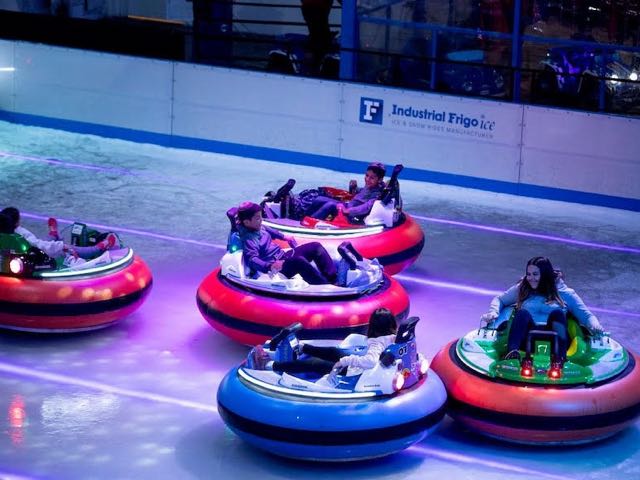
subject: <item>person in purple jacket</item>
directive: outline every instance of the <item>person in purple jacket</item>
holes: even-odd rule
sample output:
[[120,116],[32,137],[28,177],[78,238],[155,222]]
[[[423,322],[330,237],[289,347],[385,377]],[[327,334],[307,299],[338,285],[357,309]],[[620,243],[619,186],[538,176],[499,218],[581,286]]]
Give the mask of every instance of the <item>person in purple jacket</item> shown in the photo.
[[385,166],[381,163],[371,163],[367,168],[364,179],[365,186],[358,189],[354,179],[350,184],[350,189],[355,189],[356,193],[352,199],[348,202],[344,203],[328,197],[320,195],[317,196],[307,210],[307,215],[311,217],[323,220],[330,216],[335,216],[340,207],[344,215],[350,218],[360,217],[368,215],[375,201],[379,199],[385,186],[383,181],[386,171]]
[[[238,232],[242,243],[244,260],[251,270],[264,273],[281,273],[288,279],[299,273],[308,284],[335,284],[337,277],[337,268],[326,250],[319,242],[313,242],[298,246],[292,237],[288,237],[273,229],[262,225],[262,206],[251,202],[243,202],[238,208],[237,216],[238,220]],[[279,239],[287,241],[293,249],[285,251],[272,240]],[[311,262],[315,263],[315,267]]]

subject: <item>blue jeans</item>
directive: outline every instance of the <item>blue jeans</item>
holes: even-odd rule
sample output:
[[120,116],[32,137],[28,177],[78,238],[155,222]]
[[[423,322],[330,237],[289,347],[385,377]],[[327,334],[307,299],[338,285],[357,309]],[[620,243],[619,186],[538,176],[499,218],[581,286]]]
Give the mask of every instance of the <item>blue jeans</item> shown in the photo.
[[318,195],[313,201],[309,207],[307,211],[308,216],[322,220],[326,219],[330,215],[336,216],[337,211],[337,207],[341,202],[325,196]]
[[563,311],[558,309],[551,312],[548,317],[546,325],[543,327],[536,325],[530,313],[524,309],[520,309],[516,313],[512,321],[507,343],[507,352],[514,350],[524,350],[527,336],[529,331],[533,329],[544,329],[553,331],[557,333],[560,359],[564,361],[568,347],[568,341],[567,320]]

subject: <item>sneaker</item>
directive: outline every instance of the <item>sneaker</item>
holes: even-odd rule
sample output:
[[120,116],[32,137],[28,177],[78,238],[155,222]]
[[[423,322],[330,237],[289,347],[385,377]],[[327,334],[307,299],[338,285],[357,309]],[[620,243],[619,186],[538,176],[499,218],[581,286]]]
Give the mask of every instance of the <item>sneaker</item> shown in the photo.
[[268,202],[272,202],[276,194],[274,191],[269,191],[265,193],[261,202],[261,206],[265,207],[264,206],[264,204]]
[[57,240],[61,239],[60,238],[58,232],[58,224],[56,219],[52,217],[48,218],[48,222],[49,236]]
[[505,355],[504,355],[502,359],[505,360],[512,360],[517,359],[515,360],[520,360],[520,354],[518,350],[511,350]]
[[295,179],[289,179],[283,186],[279,188],[275,195],[273,197],[271,201],[277,203],[281,201],[292,189],[296,183]]
[[265,370],[269,357],[262,346],[263,345],[256,345],[251,351],[248,356],[247,360],[247,364],[248,368],[256,370]]
[[109,250],[113,248],[118,244],[118,239],[115,233],[109,233],[106,238],[97,244],[98,248],[99,248],[103,250]]

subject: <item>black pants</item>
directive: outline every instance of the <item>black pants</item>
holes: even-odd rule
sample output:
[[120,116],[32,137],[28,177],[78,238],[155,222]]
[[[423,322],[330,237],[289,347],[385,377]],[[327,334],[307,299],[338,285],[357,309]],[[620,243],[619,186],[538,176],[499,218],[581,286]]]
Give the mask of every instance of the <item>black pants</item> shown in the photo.
[[[525,350],[526,346],[526,338],[529,331],[533,329],[541,329],[541,326],[536,326],[530,313],[524,309],[519,309],[516,313],[512,321],[507,343],[507,351],[518,350]],[[547,323],[544,329],[550,330],[557,333],[560,360],[565,361],[568,345],[568,339],[567,320],[563,310],[554,310],[548,316]]]
[[285,362],[273,362],[273,370],[278,372],[299,373],[306,373],[304,372],[323,374],[330,373],[336,362],[346,354],[342,350],[336,347],[330,347],[316,346],[307,344],[303,344],[302,348],[302,352],[310,356],[310,358]]
[[[336,280],[337,270],[335,264],[326,250],[319,242],[312,242],[310,243],[301,245],[292,250],[283,258],[284,261],[281,272],[285,277],[290,278],[299,273],[305,281],[310,284],[321,284],[334,283]],[[317,268],[311,263],[312,261],[316,264]]]

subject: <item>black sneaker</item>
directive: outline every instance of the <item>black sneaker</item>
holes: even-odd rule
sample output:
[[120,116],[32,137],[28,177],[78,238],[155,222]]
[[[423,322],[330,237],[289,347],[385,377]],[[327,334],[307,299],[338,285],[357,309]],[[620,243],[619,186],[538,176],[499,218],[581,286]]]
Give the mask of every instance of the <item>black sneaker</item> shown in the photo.
[[271,201],[276,203],[281,201],[292,189],[296,183],[295,179],[289,179],[282,187],[281,186],[273,197]]
[[275,351],[280,342],[287,338],[290,334],[294,333],[302,329],[302,325],[300,322],[296,322],[284,328],[269,341],[268,347],[270,351]]

